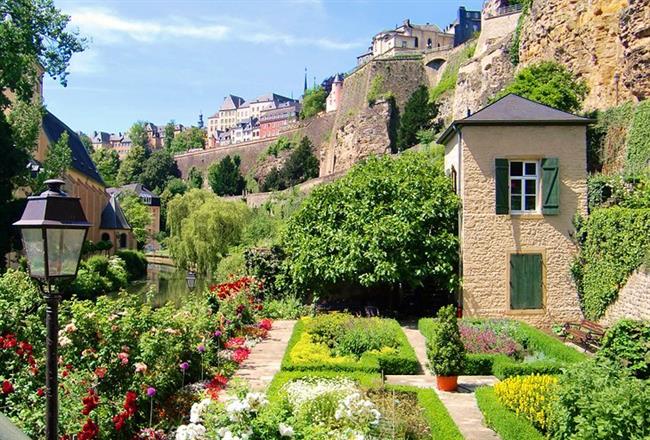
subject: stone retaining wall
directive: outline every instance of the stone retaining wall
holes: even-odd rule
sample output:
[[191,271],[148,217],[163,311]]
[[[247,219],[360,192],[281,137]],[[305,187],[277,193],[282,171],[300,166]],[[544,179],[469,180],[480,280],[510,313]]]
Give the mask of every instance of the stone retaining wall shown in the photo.
[[640,320],[650,320],[650,268],[642,267],[633,273],[629,278],[626,284],[620,291],[617,299],[613,304],[609,306],[604,316],[599,323],[605,326],[610,326],[620,319],[626,318]]

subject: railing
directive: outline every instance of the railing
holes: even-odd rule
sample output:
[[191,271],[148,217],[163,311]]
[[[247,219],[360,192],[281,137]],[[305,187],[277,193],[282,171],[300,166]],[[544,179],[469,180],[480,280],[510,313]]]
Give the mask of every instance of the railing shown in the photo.
[[485,16],[486,19],[499,17],[501,16],[508,15],[521,12],[523,8],[523,4],[516,4],[512,5],[504,6],[498,8],[497,10]]

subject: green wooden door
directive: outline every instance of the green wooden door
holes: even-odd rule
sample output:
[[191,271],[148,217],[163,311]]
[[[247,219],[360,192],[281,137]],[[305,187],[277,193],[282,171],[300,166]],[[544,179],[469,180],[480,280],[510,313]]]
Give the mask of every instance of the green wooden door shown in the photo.
[[521,309],[541,309],[543,305],[542,266],[542,254],[512,254],[510,257],[510,306],[512,310]]

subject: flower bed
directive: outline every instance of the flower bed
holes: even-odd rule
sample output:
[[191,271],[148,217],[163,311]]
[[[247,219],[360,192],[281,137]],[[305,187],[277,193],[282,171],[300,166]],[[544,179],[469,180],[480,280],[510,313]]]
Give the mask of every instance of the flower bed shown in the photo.
[[208,407],[196,404],[192,411],[193,423],[180,428],[176,440],[187,440],[199,438],[196,434],[203,435],[207,438],[265,440],[296,438],[315,440],[344,439],[390,439],[394,440],[411,439],[462,439],[461,435],[434,391],[407,387],[381,386],[380,375],[357,372],[346,373],[324,372],[293,372],[279,372],[270,385],[266,395],[240,390],[219,402],[210,402]]
[[[493,374],[501,379],[518,375],[543,374],[560,374],[563,368],[570,364],[583,361],[587,359],[585,355],[567,346],[557,339],[521,322],[507,319],[495,320],[464,319],[459,321],[463,342],[468,352],[465,360],[464,375],[486,375]],[[418,327],[428,341],[437,321],[431,317],[419,320]]]
[[[255,295],[257,287],[248,280],[224,289],[215,288],[213,293],[198,293],[188,297],[180,310],[168,305],[155,309],[139,303],[137,298],[123,294],[114,299],[103,295],[96,302],[73,299],[62,303],[60,320],[62,324],[59,336],[60,437],[86,440],[98,438],[165,438],[165,433],[181,421],[193,403],[205,397],[217,398],[240,363],[246,359],[252,347],[266,336],[272,321],[258,318],[259,302]],[[39,292],[24,273],[11,271],[0,278],[0,379],[0,411],[8,416],[31,438],[42,438],[45,400],[43,391],[44,379],[44,345],[43,305]]]
[[356,318],[340,312],[326,315],[320,315],[314,318],[306,317],[298,321],[295,327],[282,363],[282,370],[289,371],[324,370],[347,371],[382,372],[386,374],[418,374],[420,367],[416,355],[399,325],[395,320],[375,318]]

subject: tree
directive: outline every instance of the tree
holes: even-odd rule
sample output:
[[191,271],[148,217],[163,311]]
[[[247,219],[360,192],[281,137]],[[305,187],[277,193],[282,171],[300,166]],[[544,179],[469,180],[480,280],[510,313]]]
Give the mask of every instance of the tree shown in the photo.
[[264,192],[276,191],[286,189],[286,186],[281,174],[277,167],[273,167],[266,177],[265,177],[261,186],[261,190]]
[[190,128],[176,135],[171,143],[171,150],[173,154],[185,152],[191,149],[202,149],[205,147],[206,139],[206,133],[201,129],[197,127],[190,127]]
[[458,240],[456,226],[459,199],[453,192],[450,180],[445,176],[438,157],[430,152],[408,152],[398,157],[372,157],[352,168],[347,175],[329,184],[315,188],[297,213],[290,218],[282,240],[287,256],[287,272],[297,288],[323,292],[336,285],[346,284],[366,287],[383,285],[393,287],[400,283],[409,286],[420,286],[426,282],[450,290],[457,285]]
[[146,161],[141,174],[139,180],[144,186],[158,193],[162,192],[165,187],[167,181],[171,178],[180,177],[180,172],[174,159],[169,151],[165,150],[160,150],[153,153]]
[[105,148],[100,148],[92,153],[92,159],[95,164],[98,171],[107,185],[110,186],[116,186],[118,173],[120,168],[120,163],[119,156],[116,150]]
[[38,174],[31,185],[33,192],[38,193],[45,189],[45,181],[49,179],[62,178],[66,170],[70,168],[72,161],[72,153],[69,144],[69,136],[67,132],[63,132],[59,139],[48,148],[45,159],[42,165],[42,169]]
[[285,187],[293,186],[303,182],[311,178],[317,177],[319,173],[319,162],[313,153],[311,141],[305,135],[301,140],[297,148],[291,154],[285,163],[282,169],[281,174]]
[[413,146],[418,142],[418,131],[427,129],[431,127],[434,119],[437,115],[437,105],[429,101],[429,92],[425,86],[419,86],[413,93],[405,105],[403,113],[400,119],[400,123],[397,134],[397,150],[402,151]]
[[508,94],[513,93],[536,102],[567,112],[576,112],[580,110],[589,89],[584,80],[579,80],[564,66],[552,61],[545,61],[525,67],[516,75],[514,80],[499,93],[495,97],[492,102]]
[[139,146],[144,148],[145,152],[148,152],[150,148],[148,136],[145,127],[145,122],[141,121],[136,121],[131,127],[128,131],[128,135],[131,140],[133,146]]
[[146,229],[151,225],[152,219],[150,211],[143,203],[138,195],[131,191],[125,191],[119,194],[119,202],[127,221],[131,227],[134,236],[138,243],[138,247],[141,248],[146,242],[149,237],[149,233]]
[[164,128],[164,147],[166,150],[170,150],[175,136],[175,122],[172,120],[166,124]]
[[312,117],[326,109],[326,103],[327,93],[320,85],[307,90],[304,95],[301,112],[300,113],[300,118],[304,119]]
[[160,223],[160,231],[167,231],[167,208],[169,201],[178,195],[184,195],[188,190],[188,186],[182,179],[174,177],[168,180],[165,188],[160,195],[161,202]]
[[199,170],[195,167],[191,167],[191,168],[188,174],[188,183],[191,189],[192,188],[201,188],[203,185],[203,180],[204,182],[203,176],[200,170]]
[[240,157],[236,154],[233,159],[229,154],[219,162],[211,165],[208,171],[208,182],[214,193],[221,196],[230,195],[240,195],[245,187],[245,180],[240,170]]
[[193,189],[182,196],[176,197],[169,202],[167,216],[167,223],[170,229],[169,248],[174,261],[181,267],[186,268],[193,266],[200,272],[206,274],[212,274],[216,269],[220,260],[227,254],[230,247],[239,242],[244,224],[251,213],[243,202],[230,202],[219,198],[208,191],[197,189]]
[[144,165],[146,161],[146,153],[144,147],[137,145],[133,145],[125,158],[122,162],[117,177],[117,185],[123,185],[139,181],[139,179],[144,169]]
[[92,141],[90,137],[84,133],[79,132],[79,137],[87,152],[91,156],[94,151],[94,147],[93,149]]

